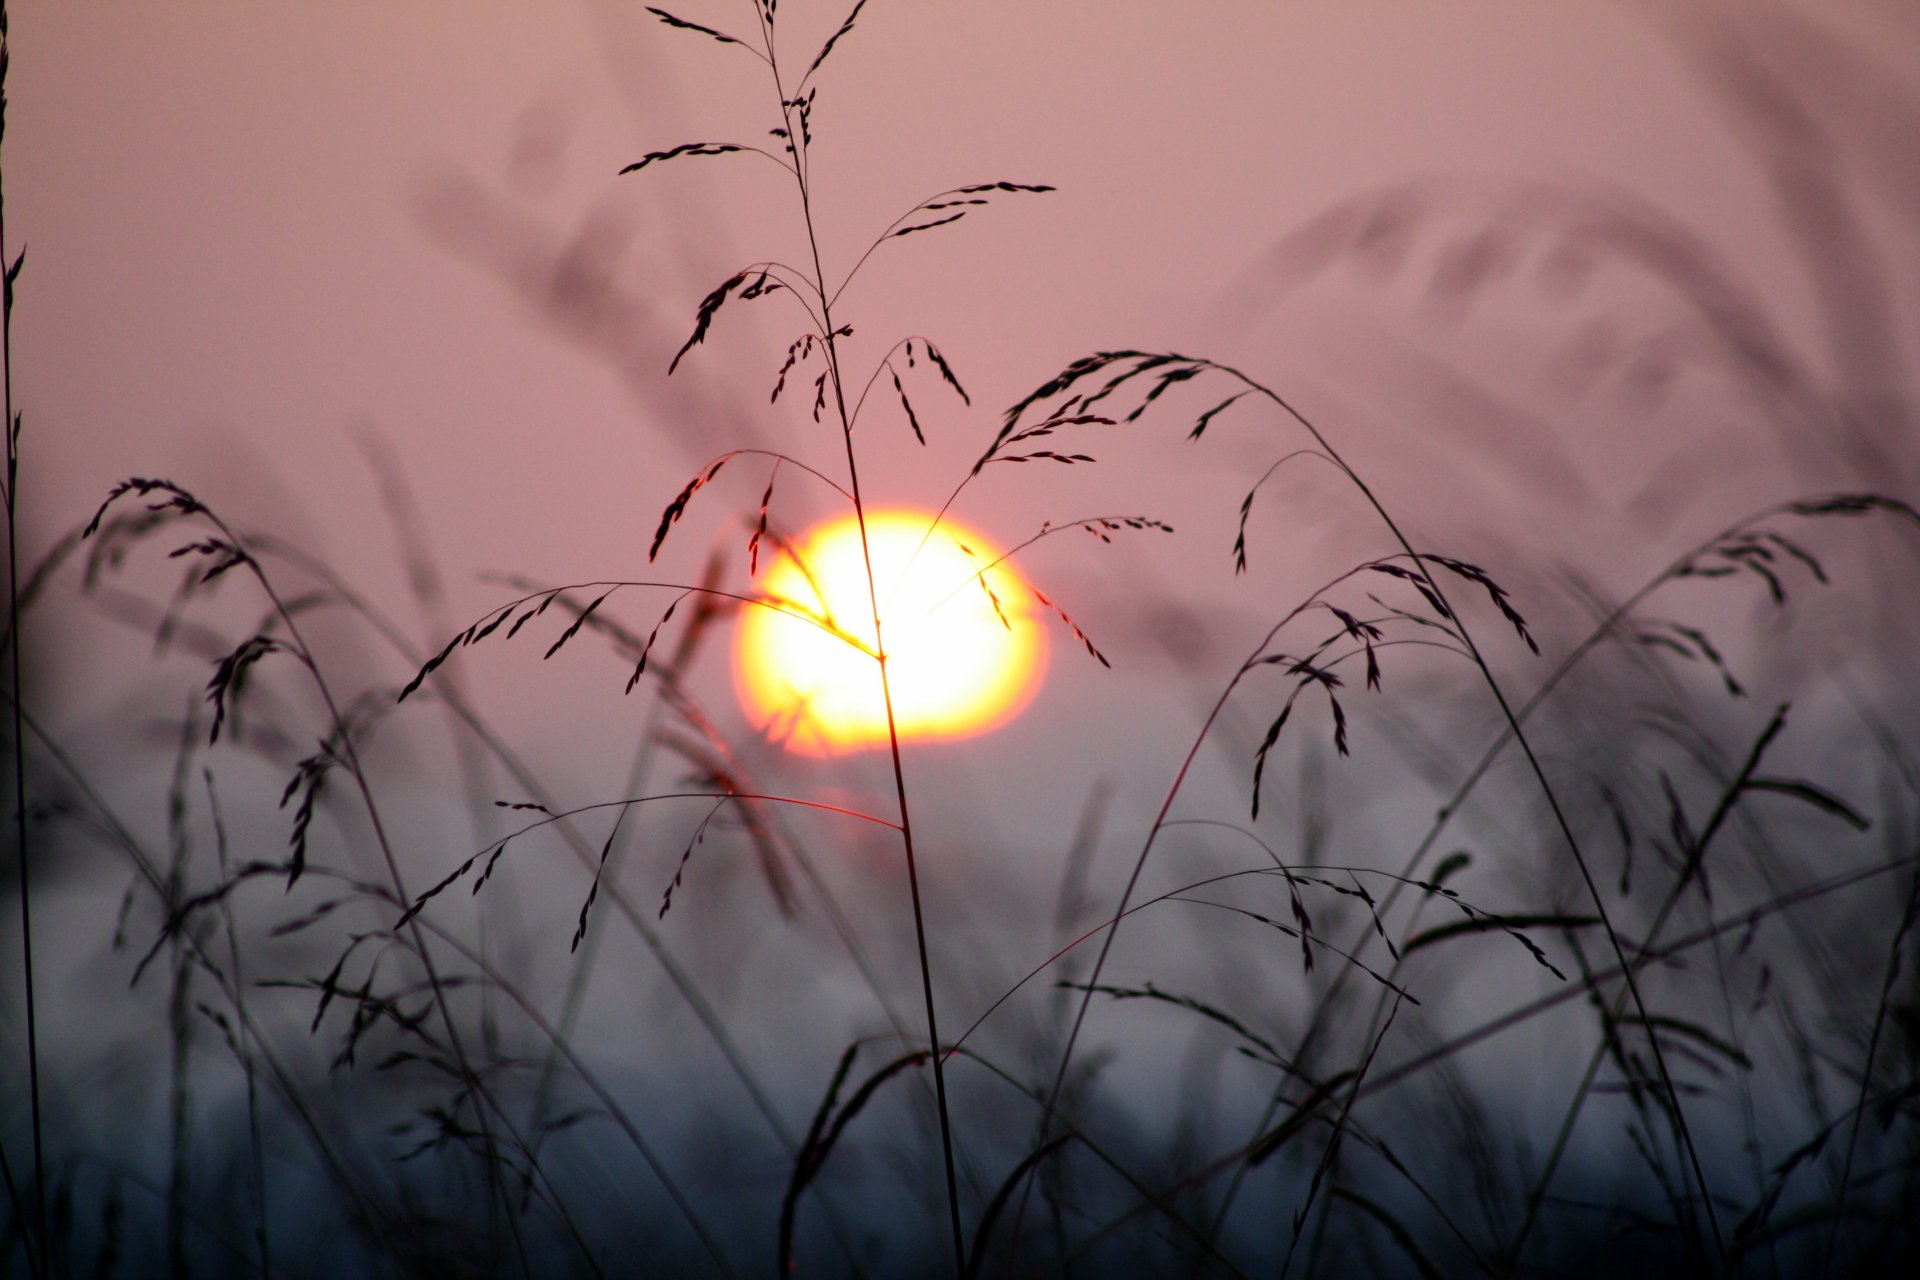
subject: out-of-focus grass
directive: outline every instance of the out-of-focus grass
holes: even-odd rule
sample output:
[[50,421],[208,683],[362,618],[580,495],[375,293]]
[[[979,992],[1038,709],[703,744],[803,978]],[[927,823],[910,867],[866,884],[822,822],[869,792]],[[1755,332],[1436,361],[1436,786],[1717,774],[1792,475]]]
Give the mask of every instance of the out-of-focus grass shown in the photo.
[[[1139,720],[1122,741],[1065,727],[1019,768],[1073,838],[1032,848],[1011,795],[944,797],[952,760],[1007,752],[1006,738],[822,764],[785,756],[713,701],[714,652],[740,608],[806,609],[757,594],[752,548],[786,546],[786,485],[815,482],[864,511],[857,461],[923,438],[933,396],[968,406],[964,374],[926,337],[857,339],[833,307],[843,281],[812,262],[753,262],[698,301],[680,363],[744,303],[784,306],[800,338],[744,373],[804,399],[790,454],[722,450],[664,502],[651,569],[628,581],[512,582],[463,631],[446,622],[423,532],[391,475],[382,501],[411,549],[413,600],[380,603],[274,532],[237,527],[172,480],[130,479],[20,587],[29,650],[42,587],[83,578],[101,613],[154,635],[164,716],[128,715],[115,750],[77,745],[18,696],[22,866],[59,895],[26,939],[41,954],[50,1153],[37,1180],[21,1157],[25,1104],[0,1112],[14,1206],[6,1259],[21,1274],[695,1274],[732,1272],[1098,1274],[1879,1274],[1915,1257],[1915,1002],[1910,970],[1920,792],[1904,672],[1881,660],[1909,622],[1920,523],[1893,462],[1874,485],[1780,497],[1722,528],[1693,530],[1627,594],[1555,592],[1531,529],[1463,554],[1440,527],[1403,532],[1397,502],[1349,460],[1338,424],[1303,418],[1270,380],[1190,354],[1107,350],[1074,362],[1009,411],[953,491],[959,501],[1005,472],[1088,466],[1161,432],[1169,470],[1227,435],[1269,443],[1267,462],[1238,480],[1237,594],[1190,620],[1217,653],[1249,613],[1262,619],[1250,652],[1174,669],[1205,697],[1191,724]],[[1287,243],[1276,270],[1331,269],[1380,245],[1433,243],[1431,290],[1469,294],[1520,261],[1640,273],[1694,318],[1676,358],[1714,364],[1795,441],[1831,428],[1850,457],[1877,447],[1850,388],[1823,376],[1699,238],[1633,203],[1527,189],[1469,212],[1418,184],[1343,205]],[[693,162],[782,165],[811,230],[812,77],[863,23],[864,3],[796,50],[772,0],[661,20],[774,72],[779,126],[766,140],[663,146],[628,167],[656,181]],[[1378,528],[1302,599],[1274,599],[1261,567],[1286,549],[1262,519],[1299,472],[1363,510]],[[583,780],[499,713],[606,655],[604,693],[579,714],[621,720],[628,753]],[[913,206],[875,239],[871,269],[908,270],[941,229],[1047,185],[971,180]],[[1160,517],[1040,511],[1042,538],[1078,538],[1142,616],[1161,606],[1128,561]],[[1090,669],[1112,647],[1058,586],[1041,598]],[[1045,782],[1086,755],[1111,756],[1126,790],[1063,791]],[[103,774],[153,772],[158,812],[126,811]],[[718,496],[722,466],[768,472],[736,513]],[[1116,702],[1142,696],[1123,662],[1102,677]],[[1798,660],[1803,649],[1860,656],[1838,671]],[[1575,571],[1619,581],[1611,547]]]

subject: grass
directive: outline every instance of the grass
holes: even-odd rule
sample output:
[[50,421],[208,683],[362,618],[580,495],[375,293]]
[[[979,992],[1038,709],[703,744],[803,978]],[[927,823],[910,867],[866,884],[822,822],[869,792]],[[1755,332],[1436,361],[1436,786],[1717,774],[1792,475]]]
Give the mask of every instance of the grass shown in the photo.
[[[754,260],[706,292],[665,372],[715,357],[746,303],[801,332],[748,370],[794,410],[791,447],[722,447],[666,500],[640,578],[496,583],[470,623],[410,627],[302,547],[230,520],[187,484],[133,476],[24,577],[15,558],[18,422],[12,410],[13,259],[4,314],[15,793],[24,1093],[0,1112],[10,1210],[4,1257],[15,1274],[949,1274],[1862,1275],[1896,1273],[1920,1253],[1920,1046],[1909,952],[1920,905],[1920,773],[1898,673],[1865,663],[1902,625],[1872,610],[1913,581],[1920,514],[1900,492],[1789,493],[1697,539],[1618,597],[1553,590],[1527,536],[1463,550],[1408,517],[1341,428],[1249,372],[1203,356],[1118,348],[1072,360],[1006,411],[927,529],[1013,474],[1082,472],[1163,435],[1191,454],[1242,441],[1231,604],[1200,620],[1224,641],[1251,611],[1255,642],[1236,660],[1177,669],[1200,713],[1113,744],[1065,726],[1051,757],[1016,762],[1052,810],[1016,828],[1079,831],[1011,885],[959,863],[1003,833],[943,795],[951,759],[1007,751],[989,736],[943,756],[900,738],[871,556],[865,619],[841,619],[759,589],[762,557],[794,553],[788,524],[823,501],[867,521],[881,457],[921,448],[972,407],[970,370],[925,337],[856,337],[841,296],[857,273],[909,269],[961,220],[1010,213],[1047,183],[967,180],[911,205],[835,272],[816,224],[814,96],[873,18],[864,0],[803,44],[773,0],[653,15],[706,54],[764,63],[770,141],[667,144],[627,165],[622,182],[667,182],[687,164],[755,164],[793,197],[800,261]],[[178,585],[135,616],[194,671],[186,713],[169,718],[164,815],[123,814],[91,760],[39,717],[19,668],[48,584],[76,580],[106,606],[118,582],[172,565]],[[712,701],[713,650],[745,609],[791,614],[869,658],[890,724],[884,770],[794,760]],[[1641,269],[1686,301],[1771,413],[1846,416],[1692,241],[1640,209],[1531,194],[1492,221],[1516,254],[1532,239]],[[41,1062],[81,1062],[90,1045],[43,1044],[33,975],[48,849],[125,889],[96,923],[131,1021],[113,1032],[165,1086],[123,1088],[85,1069],[41,1092]],[[592,795],[497,717],[494,683],[539,688],[590,647],[612,675],[588,714],[633,726],[625,789]],[[1278,599],[1268,521],[1304,480],[1367,517],[1314,591]],[[1152,609],[1126,558],[1176,532],[1159,516],[1051,512],[976,580],[1012,557],[1090,533],[1128,605]],[[1413,188],[1341,207],[1300,239],[1322,262],[1362,252],[1387,209],[1413,237],[1445,221]],[[1065,657],[1127,690],[1129,655],[1082,617],[1067,574],[1034,590]],[[1161,769],[1149,793],[1065,795],[1045,785],[1067,756],[1106,751]],[[392,474],[382,499],[408,550],[418,612],[445,614],[424,532]],[[1796,661],[1816,625],[1857,628],[1860,670],[1837,676]],[[1459,254],[1443,255],[1436,288],[1479,288]],[[449,734],[427,786],[410,758]],[[343,632],[382,655],[355,665]]]

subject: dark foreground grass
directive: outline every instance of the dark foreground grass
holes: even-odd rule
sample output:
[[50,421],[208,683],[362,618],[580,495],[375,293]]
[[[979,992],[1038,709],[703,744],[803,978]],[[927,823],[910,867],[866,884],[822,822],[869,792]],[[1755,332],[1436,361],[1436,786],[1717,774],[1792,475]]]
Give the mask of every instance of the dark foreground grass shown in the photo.
[[[1129,423],[1196,451],[1231,433],[1267,442],[1274,464],[1243,479],[1232,564],[1263,630],[1237,663],[1186,673],[1208,690],[1201,714],[1120,747],[1163,765],[1137,827],[1101,793],[1050,799],[1080,834],[1037,859],[1060,872],[1004,888],[948,867],[923,876],[923,850],[1032,838],[923,801],[912,746],[890,731],[885,772],[823,773],[792,761],[709,702],[706,660],[742,609],[792,614],[865,654],[890,708],[887,637],[873,575],[859,620],[758,590],[761,553],[791,553],[789,484],[809,484],[865,521],[862,461],[927,443],[929,396],[969,409],[963,364],[923,337],[858,341],[836,304],[851,277],[1046,183],[972,180],[912,204],[837,276],[820,260],[811,173],[817,79],[869,18],[863,0],[798,56],[774,0],[659,20],[770,75],[770,141],[666,145],[622,171],[651,182],[690,162],[771,164],[795,194],[806,259],[748,263],[700,299],[669,375],[749,302],[780,308],[798,335],[770,365],[772,396],[806,395],[793,448],[720,450],[668,499],[639,578],[505,585],[465,628],[419,633],[300,548],[231,522],[186,484],[135,476],[10,590],[21,965],[1,1140],[10,1205],[4,1255],[13,1274],[504,1275],[752,1274],[1897,1275],[1917,1259],[1920,1017],[1909,954],[1919,901],[1920,775],[1902,674],[1872,660],[1909,623],[1920,516],[1899,491],[1790,494],[1688,545],[1619,599],[1524,594],[1544,573],[1523,537],[1473,558],[1406,524],[1342,442],[1259,377],[1201,356],[1117,349],[1074,360],[1011,408],[930,525],[1019,465],[1089,467]],[[125,813],[103,775],[127,765],[39,719],[17,674],[41,594],[65,577],[148,629],[195,673],[167,726],[164,812]],[[490,712],[487,680],[539,681],[590,645],[614,655],[606,703],[641,719],[623,790],[588,797]],[[1276,602],[1259,575],[1264,508],[1295,461],[1320,466],[1375,531],[1305,598]],[[82,917],[116,1023],[47,1042],[34,1003],[40,876],[58,855]],[[1116,542],[1174,532],[1160,517],[1044,513],[1026,548],[1065,532]],[[1790,663],[1795,637],[1822,623],[1854,630],[1859,664],[1842,677]],[[1794,363],[1756,353],[1754,317],[1724,306],[1710,317],[1771,393]],[[1092,669],[1113,664],[1060,592],[1043,583],[1036,601]],[[1663,280],[1725,303],[1695,260],[1666,256]],[[755,471],[736,529],[718,512],[726,469]],[[348,632],[383,651],[373,668],[344,664],[321,638]],[[693,528],[720,529],[703,569],[671,570]],[[163,603],[118,584],[170,564],[180,576]],[[1802,371],[1790,387],[1801,412],[1833,412]],[[416,548],[421,538],[390,475],[387,509]],[[1592,246],[1595,213],[1546,221]],[[425,789],[400,747],[445,761]],[[18,481],[9,432],[9,549]],[[1765,626],[1728,621],[1759,601]]]

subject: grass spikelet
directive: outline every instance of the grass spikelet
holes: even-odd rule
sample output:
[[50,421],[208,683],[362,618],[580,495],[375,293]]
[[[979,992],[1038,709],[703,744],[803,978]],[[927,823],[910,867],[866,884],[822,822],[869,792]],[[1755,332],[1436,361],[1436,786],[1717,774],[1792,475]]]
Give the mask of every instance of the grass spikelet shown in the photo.
[[781,842],[770,827],[754,801],[742,797],[753,795],[755,789],[739,771],[736,763],[725,757],[724,744],[678,739],[672,745],[693,766],[687,777],[689,783],[733,802],[752,847],[762,876],[780,914],[789,919],[795,917],[797,905]]
[[[983,568],[974,575],[1004,629],[1012,632],[1012,625],[1000,598],[993,588],[988,578],[988,569]],[[978,555],[975,550],[964,542],[956,538],[954,543],[968,559],[978,560]]]
[[1642,621],[1633,638],[1643,645],[1665,649],[1690,660],[1706,660],[1720,676],[1728,695],[1736,697],[1744,696],[1744,686],[1737,680],[1721,654],[1702,630],[1669,620],[1652,619]]
[[467,633],[462,640],[462,644],[474,644],[492,634],[512,615],[514,606],[509,605],[501,609],[497,615]]
[[1772,565],[1773,553],[1766,545],[1750,538],[1742,537],[1716,548],[1715,554],[1741,569],[1751,572],[1763,580],[1773,603],[1777,606],[1785,605],[1787,598],[1784,584]]
[[157,492],[167,495],[162,500],[148,504],[147,509],[150,513],[174,512],[183,517],[206,510],[188,491],[168,480],[132,477],[115,485],[85,527],[82,538],[90,538],[99,531],[103,519],[109,509],[121,498],[129,494],[141,497]]
[[721,43],[738,45],[747,48],[742,41],[715,29],[680,18],[662,9],[649,5],[646,9],[668,26],[705,35]]
[[1497,584],[1487,572],[1476,565],[1427,552],[1424,557],[1484,589],[1498,610],[1534,654],[1539,654],[1539,648],[1528,629],[1524,619],[1511,603],[1507,592]]
[[733,455],[723,455],[696,474],[665,508],[649,548],[648,557],[650,563],[655,560],[671,528],[681,519],[690,500],[699,490],[712,481]]
[[1144,517],[1096,517],[1061,526],[1054,526],[1049,522],[1043,525],[1043,532],[1058,527],[1078,527],[1103,543],[1112,544],[1111,534],[1122,529],[1149,530],[1170,533],[1174,532],[1173,526],[1161,520]]
[[826,41],[802,78],[802,86],[819,69],[841,39],[851,32],[867,0],[858,0],[841,25]]
[[793,342],[789,347],[786,358],[778,372],[775,384],[769,399],[769,403],[776,403],[783,390],[788,372],[798,363],[810,355],[814,344],[814,335],[810,332]]
[[1863,516],[1875,513],[1886,513],[1902,519],[1920,529],[1920,509],[1905,501],[1876,493],[1849,493],[1790,503],[1786,508],[1792,514],[1808,517],[1838,516],[1845,517]]
[[[423,680],[438,670],[456,649],[467,643],[467,634],[464,630],[460,635],[455,635],[440,652],[436,652],[401,690],[397,702],[404,702],[416,692]],[[518,631],[521,622],[527,622],[525,617],[512,628]],[[532,610],[528,610],[528,619],[532,614]],[[513,631],[509,631],[509,635],[513,635]]]
[[1090,639],[1062,608],[1042,592],[1036,588],[1032,591],[1041,604],[1055,612],[1090,654],[1104,667],[1111,668],[1111,664]]
[[[641,159],[622,168],[619,172],[623,175],[637,172],[655,163],[686,156],[709,156],[733,153],[750,149],[740,144],[705,142],[696,142],[677,145],[665,150],[647,153]],[[723,290],[730,290],[746,276],[744,272],[725,284],[707,299],[712,304],[703,303],[700,333],[704,333],[706,321],[724,299]],[[690,346],[702,339],[697,336],[686,345]]]
[[538,606],[527,608],[517,617],[507,633],[506,639],[512,639],[525,624],[530,621],[549,604],[557,593],[548,595]]
[[1452,614],[1424,576],[1397,564],[1379,562],[1367,566],[1370,570],[1398,578],[1411,583],[1425,600],[1434,613],[1442,619],[1452,620]]
[[476,896],[489,880],[507,845],[507,841],[502,841],[493,851],[470,890],[470,895]]
[[1749,777],[1742,783],[1743,791],[1781,795],[1798,800],[1817,810],[1839,819],[1858,831],[1864,832],[1871,828],[1871,822],[1854,808],[1829,791],[1805,780],[1767,777]]
[[994,442],[996,446],[1016,429],[1025,412],[1035,405],[1062,395],[1084,379],[1114,363],[1142,354],[1130,351],[1110,351],[1094,353],[1076,360],[1059,373],[1009,408],[1004,414],[1001,432]]
[[1003,181],[957,188],[956,192],[962,194],[972,194],[998,191],[1007,192],[1044,193],[1055,191],[1055,187],[1044,184],[1026,184]]
[[1537,913],[1501,915],[1487,913],[1461,899],[1455,892],[1430,882],[1422,885],[1450,901],[1467,918],[1430,928],[1407,940],[1401,947],[1402,956],[1407,956],[1443,941],[1493,931],[1505,933],[1527,950],[1536,962],[1546,968],[1564,983],[1567,975],[1551,962],[1537,943],[1523,933],[1521,929],[1539,927],[1568,931],[1598,927],[1601,922],[1598,916],[1569,913]]
[[1765,541],[1800,562],[1821,585],[1827,585],[1830,581],[1821,562],[1811,553],[1799,544],[1772,530],[1763,530],[1758,534]]
[[1275,745],[1291,713],[1300,686],[1296,686],[1295,693],[1288,698],[1275,718],[1269,725],[1255,753],[1252,780],[1251,820],[1257,821],[1260,807],[1261,783],[1268,754]]
[[924,222],[910,225],[891,231],[890,236],[899,237],[931,229],[956,222],[966,216],[966,209]]
[[[393,927],[396,932],[417,917],[428,902],[442,893],[469,873],[481,858],[491,852],[495,858],[508,842],[503,840],[496,845],[469,856],[440,881],[418,896],[411,902]],[[490,874],[492,863],[490,859],[488,868]]]
[[579,913],[577,926],[570,945],[570,952],[576,952],[586,935],[590,911],[597,897],[597,893],[620,828],[631,805],[622,805],[601,848],[592,881]]
[[200,912],[220,904],[243,884],[263,876],[285,874],[286,868],[284,864],[255,861],[241,865],[209,889],[181,900],[171,906],[162,927],[148,950],[136,965],[129,986],[137,985],[146,968],[159,954],[168,942],[179,936],[189,921]]
[[1222,401],[1200,415],[1188,435],[1188,440],[1198,440],[1214,418],[1242,398],[1251,392],[1241,391]]
[[944,381],[950,385],[966,405],[970,407],[971,403],[970,397],[958,379],[945,357],[931,341],[924,342],[927,354],[939,370]]
[[1161,373],[1155,383],[1137,406],[1127,414],[1125,421],[1131,423],[1137,421],[1151,404],[1172,386],[1192,378],[1204,371],[1204,366],[1190,365],[1173,368]]
[[755,529],[748,542],[749,568],[749,578],[757,576],[758,551],[767,531],[770,503],[781,460],[776,460],[769,474],[769,478],[759,504]]
[[280,797],[279,806],[283,810],[296,794],[300,796],[289,841],[290,849],[287,888],[291,889],[306,867],[309,831],[319,796],[324,786],[327,774],[338,760],[327,742],[320,742],[318,752],[298,762],[295,773]]
[[1380,688],[1380,672],[1374,642],[1384,639],[1384,634],[1377,625],[1360,620],[1345,610],[1323,601],[1324,606],[1341,622],[1344,635],[1362,645],[1366,663],[1365,682],[1368,689],[1376,691]]
[[[1016,431],[1002,433],[974,464],[969,476],[977,476],[990,463],[998,461],[1020,462],[1035,457],[1060,459],[1059,455],[1045,451],[1026,455],[1006,455],[1004,449],[1050,435],[1059,428],[1082,425],[1115,425],[1115,420],[1104,416],[1083,413],[1054,415],[1041,422]],[[1071,461],[1094,461],[1091,457],[1084,455],[1071,455]]]
[[[703,343],[715,315],[730,295],[746,281],[749,274],[749,270],[742,270],[724,281],[703,298],[697,310],[696,324],[692,333],[670,362],[668,373],[672,375],[681,359],[696,345]],[[640,164],[648,163],[645,159]]]
[[537,802],[493,800],[493,806],[511,811],[534,811],[549,817],[556,816],[548,806]]
[[309,1034],[317,1032],[332,1001],[341,991],[339,984],[346,964],[353,953],[369,934],[351,938],[336,960],[331,970],[322,978],[316,981],[310,979],[308,985],[320,991],[314,1015],[309,1026]]
[[912,406],[896,370],[889,363],[888,370],[893,384],[914,435],[919,444],[924,447],[926,440]]
[[169,553],[170,560],[193,555],[207,556],[213,561],[201,574],[197,580],[197,585],[206,585],[234,568],[250,563],[250,558],[247,553],[219,538],[210,538],[186,544]]
[[552,644],[543,655],[543,660],[551,658],[556,652],[579,632],[594,612],[617,588],[611,588],[595,598],[577,615],[573,621]]
[[680,602],[686,598],[684,593],[669,604],[659,621],[649,633],[641,649],[636,666],[625,687],[625,694],[630,695],[644,674],[653,646],[661,631],[672,617]]
[[217,742],[222,728],[230,712],[244,690],[247,673],[252,666],[271,653],[287,651],[284,644],[264,634],[256,634],[218,661],[215,673],[206,686],[206,697],[214,703],[215,712],[210,732],[210,742]]
[[682,885],[684,874],[695,848],[702,844],[711,822],[728,800],[725,796],[711,807],[698,825],[694,833],[684,848],[673,875],[664,890],[656,918],[663,920],[671,908],[674,891]]

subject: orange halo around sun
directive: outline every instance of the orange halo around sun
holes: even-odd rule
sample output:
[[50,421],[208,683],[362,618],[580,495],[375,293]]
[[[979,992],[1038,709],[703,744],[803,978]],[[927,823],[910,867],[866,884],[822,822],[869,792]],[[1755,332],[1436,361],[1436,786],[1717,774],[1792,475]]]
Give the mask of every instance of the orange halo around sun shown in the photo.
[[[945,518],[929,537],[932,514],[904,510],[868,511],[866,525],[886,642],[896,725],[902,739],[954,739],[986,732],[1014,718],[1030,701],[1044,673],[1047,643],[1030,588],[1008,561],[988,569],[1000,553],[977,534]],[[756,726],[791,749],[814,756],[883,745],[888,741],[886,710],[874,657],[825,628],[792,613],[816,615],[872,650],[873,626],[858,520],[851,516],[819,526],[797,541],[797,556],[781,552],[764,575],[760,594],[790,612],[754,606],[742,613],[734,655],[735,682],[744,708]]]

